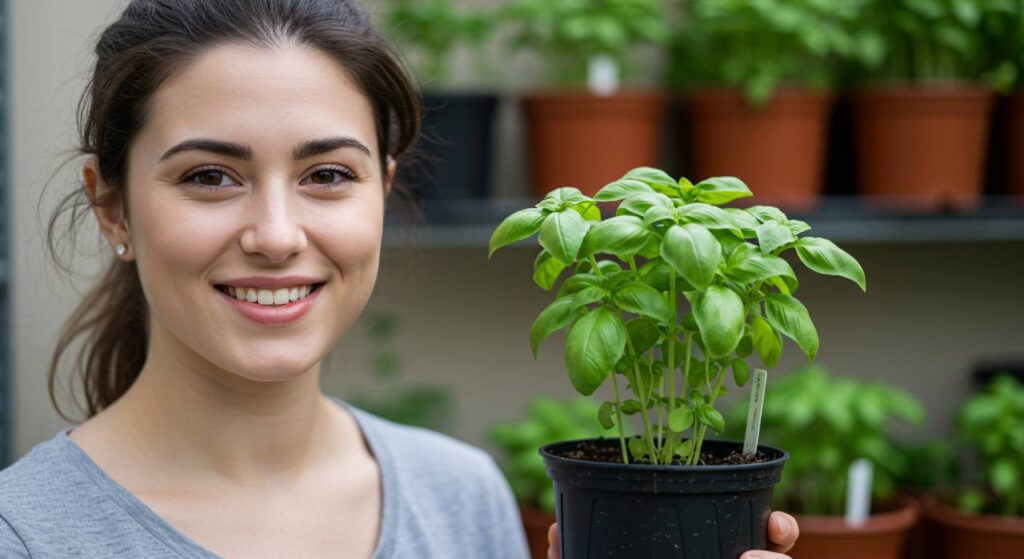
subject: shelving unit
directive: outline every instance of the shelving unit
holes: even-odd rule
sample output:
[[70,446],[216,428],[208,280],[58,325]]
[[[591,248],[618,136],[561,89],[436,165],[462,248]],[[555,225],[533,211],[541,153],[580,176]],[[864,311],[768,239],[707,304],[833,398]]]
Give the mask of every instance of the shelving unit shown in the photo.
[[[856,197],[835,196],[824,199],[814,212],[791,212],[791,217],[804,220],[812,226],[811,235],[819,235],[838,242],[882,244],[895,243],[976,242],[1024,241],[1024,198],[989,198],[976,210],[960,212],[922,213],[886,210]],[[501,199],[428,201],[420,202],[422,216],[413,219],[390,216],[385,234],[385,247],[454,248],[486,247],[491,235],[503,218],[518,210],[532,206],[537,200],[526,198],[499,198]]]

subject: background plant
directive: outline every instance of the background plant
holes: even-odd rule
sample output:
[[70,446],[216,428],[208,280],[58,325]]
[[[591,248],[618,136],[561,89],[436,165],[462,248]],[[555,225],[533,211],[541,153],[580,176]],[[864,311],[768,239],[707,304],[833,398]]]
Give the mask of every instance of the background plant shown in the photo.
[[687,85],[722,85],[741,88],[750,102],[760,104],[768,100],[781,83],[820,88],[830,87],[835,79],[836,61],[841,58],[875,59],[879,45],[877,37],[856,24],[869,0],[682,0],[685,25],[675,33],[672,43],[669,82],[675,87]]
[[553,512],[555,506],[553,486],[547,476],[543,460],[538,452],[539,447],[559,441],[599,437],[605,431],[595,419],[599,406],[589,399],[578,397],[564,402],[547,396],[532,399],[522,420],[496,423],[488,432],[488,439],[501,450],[502,456],[499,462],[518,501],[548,512]]
[[[839,516],[844,515],[849,467],[856,459],[867,458],[873,465],[873,498],[884,501],[894,493],[897,479],[906,474],[909,462],[906,455],[894,442],[888,431],[897,420],[917,426],[923,422],[924,410],[919,401],[905,391],[881,382],[865,382],[847,378],[835,378],[822,366],[807,366],[777,377],[768,385],[762,419],[762,438],[766,443],[786,449],[791,455],[782,477],[773,494],[777,508],[808,514]],[[746,417],[746,405],[739,405],[729,416]]]
[[[721,206],[752,194],[743,182],[733,177],[710,178],[695,184],[685,178],[676,180],[663,171],[642,166],[606,186],[591,199],[570,186],[550,192],[535,207],[521,210],[504,219],[492,236],[488,253],[538,234],[541,250],[534,263],[534,282],[550,291],[567,269],[571,271],[558,288],[555,301],[541,312],[530,331],[530,344],[535,356],[542,341],[556,331],[567,329],[564,361],[571,383],[579,393],[589,396],[611,376],[614,400],[601,403],[598,419],[607,430],[618,425],[623,463],[631,459],[666,465],[676,460],[696,465],[707,429],[722,433],[726,422],[714,404],[727,390],[723,383],[730,370],[736,386],[745,386],[749,376],[748,358],[756,352],[767,367],[775,367],[782,350],[782,335],[793,339],[810,360],[818,353],[818,334],[805,306],[793,296],[800,284],[791,266],[781,255],[790,250],[813,272],[846,277],[865,290],[865,274],[855,259],[826,239],[800,236],[811,227],[773,207],[726,208]],[[626,440],[622,415],[639,415],[643,425],[643,436]],[[596,202],[620,202],[615,216],[604,220]],[[634,397],[629,399],[620,388],[620,375]]]
[[[958,427],[961,438],[973,446],[980,460],[985,483],[997,499],[993,510],[1008,516],[1024,516],[1024,432],[1021,428],[1024,423],[1024,386],[1007,374],[994,379],[986,389],[970,398],[962,407],[958,416]],[[984,511],[989,502],[980,488],[964,493],[960,500],[960,505],[963,510],[976,513]]]
[[512,45],[517,48],[535,49],[551,66],[550,76],[554,82],[577,84],[582,83],[586,76],[587,61],[602,54],[616,60],[621,68],[629,67],[627,57],[636,46],[644,44],[663,44],[668,37],[665,9],[662,0],[513,0],[503,12],[503,17],[513,28]]
[[451,0],[389,0],[384,17],[388,27],[407,52],[411,52],[415,58],[420,79],[432,84],[446,84],[450,79],[450,60],[454,49],[461,45],[470,47],[479,52],[498,24],[495,14],[482,11],[456,7]]
[[987,69],[986,78],[999,92],[1007,92],[1020,86],[1024,78],[1024,0],[1008,0],[1000,10],[990,10],[984,14],[981,22],[983,49],[983,67]]
[[1019,0],[872,0],[862,16],[863,28],[870,33],[870,42],[879,46],[857,59],[865,73],[862,78],[872,81],[941,81],[997,79],[995,72],[1003,62],[992,60],[987,49],[993,38],[986,38],[986,27],[998,20],[1019,13]]

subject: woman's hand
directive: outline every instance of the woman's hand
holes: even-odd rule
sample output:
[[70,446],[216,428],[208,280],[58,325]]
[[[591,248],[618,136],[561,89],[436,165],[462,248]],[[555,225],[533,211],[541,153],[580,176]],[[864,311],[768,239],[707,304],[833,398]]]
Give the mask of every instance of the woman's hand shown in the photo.
[[[784,553],[790,550],[794,545],[799,535],[799,528],[795,519],[789,514],[778,511],[773,511],[770,516],[767,535],[769,545],[767,550],[761,550],[749,551],[743,554],[740,559],[790,559]],[[549,541],[548,559],[560,559],[557,524],[553,524],[549,529],[548,537]]]

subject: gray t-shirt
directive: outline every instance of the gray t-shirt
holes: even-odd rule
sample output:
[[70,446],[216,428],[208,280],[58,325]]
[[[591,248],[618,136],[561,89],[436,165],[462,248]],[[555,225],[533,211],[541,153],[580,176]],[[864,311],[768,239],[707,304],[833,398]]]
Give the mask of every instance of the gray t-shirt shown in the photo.
[[[340,401],[353,414],[380,466],[383,500],[380,540],[372,559],[491,558],[526,559],[528,555],[521,521],[509,486],[487,453],[430,430],[398,425]],[[4,558],[161,558],[165,557],[210,558],[218,557],[169,525],[151,509],[106,474],[68,436],[68,426],[0,473],[0,556]]]

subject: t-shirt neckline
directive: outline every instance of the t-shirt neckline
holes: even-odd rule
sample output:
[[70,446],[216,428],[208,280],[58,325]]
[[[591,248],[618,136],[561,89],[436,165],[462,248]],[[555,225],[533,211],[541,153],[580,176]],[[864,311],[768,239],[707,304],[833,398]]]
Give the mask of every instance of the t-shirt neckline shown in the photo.
[[[75,426],[68,426],[59,431],[58,438],[71,462],[127,513],[133,519],[163,544],[179,555],[190,558],[199,556],[209,559],[223,559],[172,526],[137,497],[103,471],[68,435]],[[379,539],[371,559],[384,559],[390,556],[394,540],[397,520],[397,480],[391,455],[370,417],[361,410],[338,398],[327,396],[334,402],[349,411],[358,426],[364,440],[377,462],[381,473],[381,501],[382,515]]]

